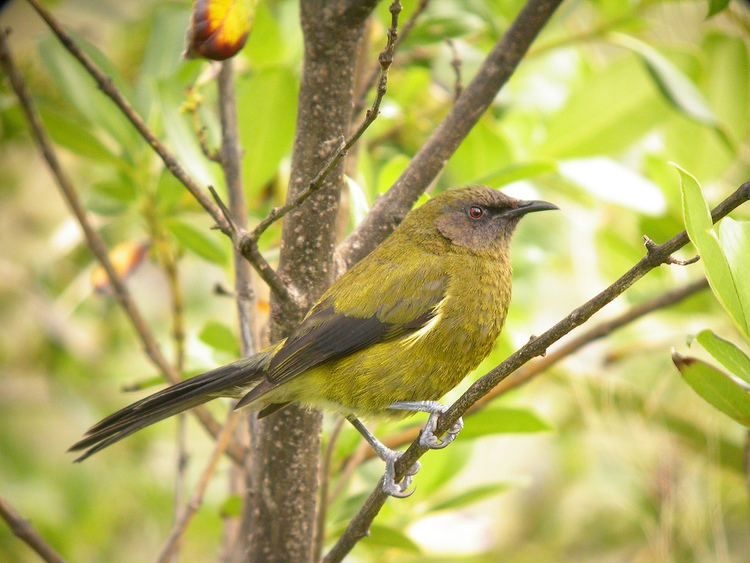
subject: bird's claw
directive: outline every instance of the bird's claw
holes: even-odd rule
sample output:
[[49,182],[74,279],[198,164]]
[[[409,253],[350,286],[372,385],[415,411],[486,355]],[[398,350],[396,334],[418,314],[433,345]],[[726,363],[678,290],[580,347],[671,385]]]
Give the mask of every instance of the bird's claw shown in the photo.
[[409,498],[416,490],[416,486],[410,490],[409,489],[412,483],[413,476],[416,475],[420,468],[419,462],[417,462],[409,468],[400,483],[395,481],[395,464],[401,454],[394,451],[386,457],[385,461],[386,465],[386,470],[383,479],[382,487],[384,492],[390,496],[397,498]]
[[434,434],[440,415],[448,409],[446,407],[441,411],[431,413],[425,426],[420,436],[420,445],[429,449],[443,449],[453,442],[463,428],[463,419],[459,418],[457,422],[445,433],[445,438],[441,440]]

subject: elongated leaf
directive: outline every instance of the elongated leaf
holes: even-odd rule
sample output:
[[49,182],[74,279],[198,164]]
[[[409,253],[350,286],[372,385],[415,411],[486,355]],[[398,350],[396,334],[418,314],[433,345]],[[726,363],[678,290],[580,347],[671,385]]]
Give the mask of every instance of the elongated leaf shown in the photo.
[[255,194],[276,175],[282,160],[291,150],[294,136],[298,86],[297,79],[289,69],[282,67],[258,71],[247,79],[238,80],[237,89],[237,100],[239,116],[239,129],[241,144],[244,151],[243,166],[243,174],[249,194]]
[[413,553],[419,553],[421,548],[400,530],[379,524],[373,524],[370,528],[370,534],[362,543],[366,545],[380,546],[391,548],[396,548]]
[[187,223],[177,220],[171,220],[167,222],[167,227],[183,247],[206,260],[222,266],[226,264],[227,260],[227,255],[224,249],[218,242],[203,231],[198,229]]
[[449,510],[453,510],[467,506],[503,492],[507,490],[512,486],[508,483],[495,483],[497,484],[482,485],[461,493],[455,496],[440,502],[430,508],[431,511]]
[[682,202],[686,229],[690,239],[697,248],[702,260],[707,279],[715,295],[741,332],[747,336],[748,330],[741,303],[729,265],[713,229],[710,213],[697,180],[679,166],[675,165],[681,176]]
[[710,404],[743,425],[750,427],[750,392],[731,377],[707,363],[692,357],[685,357],[673,352],[673,362],[687,383],[692,387],[695,392]]
[[734,375],[750,383],[750,358],[740,349],[733,343],[718,336],[710,330],[703,330],[696,337],[697,341],[719,362]]
[[750,221],[736,221],[727,216],[721,222],[719,229],[720,243],[730,269],[742,308],[745,325],[750,327]]
[[478,412],[467,419],[465,426],[460,436],[461,439],[473,439],[489,435],[502,434],[531,433],[550,431],[551,427],[530,410],[508,407],[494,407]]
[[679,69],[652,47],[631,36],[620,33],[612,33],[611,38],[615,43],[632,51],[639,56],[667,101],[676,109],[695,121],[711,126],[718,126],[718,121],[704,97],[698,89]]
[[496,189],[511,183],[530,178],[544,175],[554,173],[558,171],[558,167],[556,163],[552,161],[532,161],[526,163],[514,164],[504,167],[480,179],[477,183],[491,187]]
[[203,328],[198,336],[200,340],[209,346],[215,349],[229,354],[235,356],[239,356],[239,347],[237,338],[227,326],[221,323],[214,321],[209,321]]

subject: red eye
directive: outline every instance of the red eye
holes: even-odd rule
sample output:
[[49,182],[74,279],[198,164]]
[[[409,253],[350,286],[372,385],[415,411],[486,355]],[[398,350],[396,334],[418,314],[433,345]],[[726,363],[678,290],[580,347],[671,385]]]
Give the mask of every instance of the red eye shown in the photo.
[[475,206],[473,206],[469,208],[468,213],[469,217],[473,220],[478,220],[483,216],[484,212],[484,211],[481,207]]

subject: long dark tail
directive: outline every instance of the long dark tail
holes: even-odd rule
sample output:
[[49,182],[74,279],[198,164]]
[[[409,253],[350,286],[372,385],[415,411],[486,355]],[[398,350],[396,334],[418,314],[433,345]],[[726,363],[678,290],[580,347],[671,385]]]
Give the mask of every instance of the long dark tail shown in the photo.
[[97,452],[150,425],[218,397],[237,396],[247,389],[252,383],[261,379],[268,362],[268,353],[262,352],[252,357],[226,365],[174,385],[138,401],[118,411],[99,422],[88,430],[84,438],[74,444],[69,451],[87,450],[74,461],[80,462]]

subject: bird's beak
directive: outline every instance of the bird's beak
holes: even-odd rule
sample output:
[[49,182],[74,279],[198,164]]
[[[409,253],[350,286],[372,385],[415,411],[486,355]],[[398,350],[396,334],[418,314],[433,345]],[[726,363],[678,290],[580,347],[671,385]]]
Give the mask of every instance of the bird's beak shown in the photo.
[[549,210],[556,210],[560,209],[554,204],[540,200],[531,200],[529,201],[519,201],[517,207],[507,211],[501,215],[505,217],[519,217],[530,213]]

